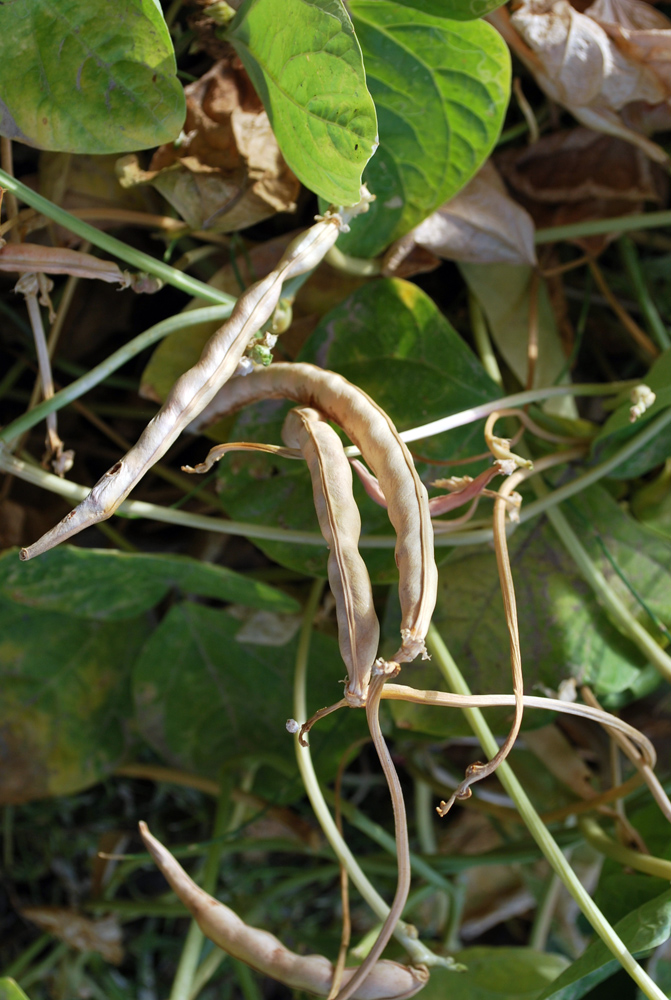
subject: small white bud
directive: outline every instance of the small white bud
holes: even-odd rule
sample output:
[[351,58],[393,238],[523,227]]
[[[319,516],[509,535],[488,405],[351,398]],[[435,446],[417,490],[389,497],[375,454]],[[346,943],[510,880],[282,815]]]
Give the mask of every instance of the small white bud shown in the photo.
[[498,459],[496,464],[499,470],[502,475],[509,476],[513,474],[517,467],[516,462],[512,459]]
[[630,398],[632,405],[629,412],[629,417],[631,424],[639,419],[654,403],[656,399],[655,393],[644,383],[633,388],[630,393]]
[[239,360],[235,373],[234,371],[234,376],[245,376],[250,374],[254,369],[254,365],[250,358],[244,356]]
[[286,729],[289,733],[294,734],[298,733],[301,727],[299,723],[294,719],[291,718],[286,721]]

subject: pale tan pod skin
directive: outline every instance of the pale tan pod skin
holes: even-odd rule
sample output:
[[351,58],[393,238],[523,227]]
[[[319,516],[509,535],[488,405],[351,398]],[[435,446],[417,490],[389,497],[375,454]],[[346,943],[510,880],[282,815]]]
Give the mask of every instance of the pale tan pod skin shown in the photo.
[[[318,996],[328,996],[333,978],[333,965],[326,957],[318,955],[299,955],[290,951],[272,934],[244,923],[232,910],[197,886],[167,849],[150,832],[144,822],[138,824],[146,847],[173,890],[191,913],[205,935],[224,951],[262,973],[279,981],[296,990],[304,990]],[[363,984],[353,994],[354,1000],[401,1000],[412,996],[424,987],[428,980],[428,972],[425,968],[413,969],[391,961],[383,960],[376,963]],[[344,970],[342,982],[345,986],[358,970],[349,968]]]
[[340,651],[347,668],[349,680],[345,690],[346,700],[354,707],[365,706],[371,672],[379,644],[379,623],[374,609],[372,589],[367,569],[358,549],[362,521],[352,491],[352,472],[340,438],[320,412],[310,407],[302,407],[290,411],[283,426],[282,437],[287,447],[300,449],[307,463],[311,476],[315,506],[321,530],[329,548],[328,573],[330,587],[335,599]]
[[[435,605],[437,593],[437,572],[433,548],[433,534],[427,492],[416,471],[412,457],[389,417],[367,394],[336,373],[305,363],[277,364],[231,380],[188,428],[196,432],[223,416],[260,399],[285,398],[315,408],[340,425],[359,450],[372,470],[387,501],[388,515],[397,535],[395,555],[399,573],[399,593],[402,616],[401,631],[402,645],[391,659],[399,663],[408,662],[425,653],[424,641]],[[216,461],[216,448],[209,454]]]
[[21,559],[28,560],[52,548],[85,528],[109,518],[148,470],[162,457],[184,429],[202,410],[234,373],[252,338],[271,316],[279,300],[284,282],[316,266],[335,242],[344,222],[339,214],[324,218],[294,240],[286,249],[277,267],[264,278],[250,286],[238,299],[229,318],[207,342],[197,363],[177,379],[161,408],[148,424],[135,445],[101,477],[84,500],[35,543],[20,552]]

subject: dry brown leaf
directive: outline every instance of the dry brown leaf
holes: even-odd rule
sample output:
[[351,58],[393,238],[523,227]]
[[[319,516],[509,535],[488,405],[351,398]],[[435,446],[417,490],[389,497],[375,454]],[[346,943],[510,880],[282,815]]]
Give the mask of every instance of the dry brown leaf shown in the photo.
[[552,724],[536,730],[531,730],[525,733],[525,743],[550,772],[582,799],[591,799],[597,794],[592,785],[592,772],[559,728]]
[[616,25],[617,42],[611,37],[613,33],[587,13],[580,13],[565,0],[526,0],[509,19],[503,7],[489,17],[534,75],[538,83],[550,98],[565,107],[583,124],[590,128],[622,138],[638,146],[655,161],[666,164],[669,158],[661,147],[626,125],[620,112],[633,101],[654,105],[666,102],[669,90],[645,57],[644,50],[652,44],[643,39],[631,40],[628,32]]
[[99,953],[108,962],[117,965],[123,961],[122,932],[118,919],[112,915],[97,919],[89,918],[71,909],[48,906],[34,906],[19,909],[20,914],[43,930],[62,940],[71,947],[83,952],[92,951]]
[[[524,149],[509,149],[496,155],[496,164],[512,192],[530,214],[538,228],[562,225],[591,219],[612,218],[642,211],[646,201],[662,204],[666,200],[667,184],[662,169],[651,162],[640,149],[621,139],[580,127],[547,135]],[[587,252],[598,253],[616,234],[574,240]]]
[[460,937],[465,941],[474,940],[491,928],[515,916],[522,916],[535,908],[536,900],[528,887],[517,865],[498,865],[476,866],[468,870],[464,877],[465,895],[463,921],[460,927]]
[[642,0],[596,0],[584,10],[587,15],[603,25],[607,23],[618,25],[623,29],[636,31],[661,30],[671,29],[671,20],[649,3]]
[[417,246],[442,258],[472,263],[536,264],[533,221],[525,210],[510,197],[492,162],[488,161],[463,190],[390,248],[385,257],[384,274],[397,275],[404,260]]
[[265,111],[237,57],[217,62],[203,77],[186,87],[187,115],[183,133],[174,143],[160,147],[154,155],[148,170],[142,170],[135,155],[123,157],[117,162],[118,177],[123,187],[150,183],[172,204],[191,228],[225,232],[235,231],[260,221],[279,211],[293,211],[300,184],[283,159]]

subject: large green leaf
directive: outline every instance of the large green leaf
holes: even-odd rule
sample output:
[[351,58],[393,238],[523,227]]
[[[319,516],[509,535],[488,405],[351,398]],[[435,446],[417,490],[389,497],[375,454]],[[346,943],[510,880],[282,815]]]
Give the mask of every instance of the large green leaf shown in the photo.
[[2,978],[0,981],[0,1000],[28,1000],[28,998],[21,988],[18,985],[14,979],[8,978]]
[[132,554],[115,551],[85,549],[72,546],[61,546],[28,563],[20,563],[17,549],[6,551],[0,558],[0,596],[30,607],[59,612],[86,619],[121,619],[135,617],[157,604],[171,588],[178,588],[183,592],[280,612],[294,613],[300,609],[297,602],[274,587],[247,578],[229,569],[198,561],[185,556]]
[[[619,968],[619,964],[601,940],[594,940],[582,955],[545,990],[537,1000],[578,1000]],[[666,942],[671,934],[671,889],[661,895],[637,908],[616,924],[614,929],[632,954],[639,955]]]
[[101,154],[136,150],[174,140],[184,123],[185,105],[182,87],[177,79],[173,46],[159,6],[154,0],[116,0],[112,6],[105,0],[24,0],[0,4],[0,133],[42,149]]
[[263,102],[284,157],[291,168],[305,185],[328,201],[338,205],[353,205],[359,201],[362,170],[374,152],[377,135],[375,108],[367,88],[361,53],[350,19],[341,0],[245,0],[231,26],[228,36],[243,62]]
[[671,625],[671,588],[668,583],[671,569],[671,544],[660,538],[623,511],[604,487],[594,486],[573,498],[564,509],[582,543],[609,583],[634,616],[655,634],[656,628],[645,608],[667,625]]
[[[339,372],[364,390],[389,413],[398,428],[402,430],[497,397],[500,390],[427,295],[410,282],[390,278],[363,286],[323,318],[299,358]],[[309,476],[302,464],[265,455],[237,454],[221,461],[220,470],[225,485],[220,497],[230,516],[258,523],[319,531]],[[286,410],[273,403],[248,409],[238,419],[231,436],[233,440],[280,441],[280,432]],[[482,426],[471,425],[421,443],[421,451],[431,458],[458,458],[483,452]],[[303,572],[326,575],[327,549],[258,540],[257,544],[275,560]],[[386,513],[366,497],[356,480],[354,491],[362,513],[363,533],[393,533]],[[392,548],[384,550],[362,549],[374,583],[397,579]]]
[[[138,725],[144,737],[170,762],[198,773],[218,777],[222,765],[231,758],[275,755],[293,762],[293,739],[285,730],[286,719],[292,715],[292,690],[297,638],[286,645],[272,647],[239,643],[235,637],[241,624],[224,611],[186,602],[174,606],[147,642],[134,668],[134,688]],[[308,693],[310,711],[341,698],[344,669],[335,639],[314,633]],[[324,720],[311,733],[311,744],[322,775],[324,767],[332,775],[344,748],[365,729],[365,718],[362,712],[344,711]]]
[[367,82],[374,99],[379,119],[380,147],[364,172],[364,179],[377,200],[366,215],[352,221],[351,232],[339,237],[339,246],[348,253],[364,257],[372,257],[406,233],[463,187],[485,161],[498,137],[508,101],[510,81],[510,58],[507,46],[489,23],[449,21],[387,0],[351,0],[350,9],[365,61]]
[[[630,399],[626,397],[608,419],[593,444],[594,457],[600,461],[606,460],[628,440],[637,434],[653,418],[671,405],[671,350],[666,350],[655,362],[641,381],[655,392],[656,396],[655,402],[645,414],[634,423],[630,422]],[[671,456],[671,425],[667,425],[662,431],[645,446],[610,473],[611,478],[623,479],[634,478],[642,475]]]
[[484,16],[491,11],[497,9],[506,0],[396,0],[401,4],[435,17],[446,18],[459,21],[476,19]]
[[559,954],[547,954],[528,948],[478,946],[465,949],[454,955],[455,960],[467,966],[467,971],[460,974],[437,968],[431,970],[431,977],[423,992],[424,1000],[483,1000],[536,1000],[543,989],[557,977],[566,968],[567,960]]
[[18,803],[53,795],[71,794],[93,783],[111,771],[122,758],[127,745],[127,725],[130,713],[129,669],[148,629],[142,619],[125,621],[123,629],[112,623],[79,621],[60,614],[23,608],[0,598],[0,673],[3,695],[0,707],[0,803]]

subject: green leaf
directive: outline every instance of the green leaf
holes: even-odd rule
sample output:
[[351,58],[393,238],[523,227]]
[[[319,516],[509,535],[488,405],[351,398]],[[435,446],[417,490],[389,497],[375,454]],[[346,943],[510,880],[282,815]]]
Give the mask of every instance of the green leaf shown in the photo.
[[656,532],[671,542],[671,465],[667,465],[659,476],[654,480],[648,483],[635,493],[631,500],[630,507],[632,514],[649,529]]
[[547,954],[528,948],[478,946],[465,949],[453,955],[456,961],[467,966],[467,972],[457,973],[438,968],[431,969],[431,977],[423,992],[425,1000],[490,1000],[537,1000],[542,990],[566,968],[567,960],[559,954]]
[[374,152],[377,135],[375,108],[367,89],[361,51],[349,17],[341,0],[245,0],[231,26],[228,35],[250,76],[266,110],[283,155],[290,167],[304,184],[329,202],[338,205],[354,205],[360,200],[361,172]]
[[14,980],[10,978],[2,978],[0,981],[0,1000],[30,1000],[27,996]]
[[[631,403],[627,395],[608,419],[593,443],[593,456],[598,461],[605,461],[627,441],[640,432],[647,423],[671,404],[671,349],[666,351],[657,359],[641,382],[651,388],[656,394],[656,401],[636,423],[631,424],[629,413]],[[671,455],[671,426],[666,426],[658,436],[610,473],[610,478],[626,479],[639,477],[663,462]]]
[[434,17],[445,18],[459,21],[466,20],[471,20],[482,17],[501,6],[505,0],[396,0],[401,4]]
[[[531,306],[531,291],[534,272],[531,267],[505,264],[460,264],[459,268],[470,290],[482,307],[493,341],[507,364],[522,386],[527,384],[528,360],[529,322]],[[563,352],[556,320],[545,282],[541,280],[538,284],[537,321],[538,356],[533,386],[551,386],[566,369],[566,358]],[[568,396],[547,402],[544,407],[548,412],[571,418],[578,416],[573,400]]]
[[110,773],[123,757],[128,742],[126,728],[130,712],[129,669],[148,629],[142,618],[126,621],[122,630],[113,623],[79,621],[59,614],[23,608],[0,599],[0,673],[3,695],[0,711],[0,803],[20,803],[43,797],[75,793]]
[[[293,738],[286,732],[285,722],[292,714],[292,691],[297,639],[286,645],[271,647],[239,643],[235,638],[241,624],[224,611],[185,602],[174,606],[147,642],[134,668],[134,689],[138,724],[143,736],[170,762],[197,773],[218,777],[222,765],[231,758],[273,755],[294,762]],[[335,639],[317,633],[313,634],[308,706],[311,711],[340,699],[344,669]],[[310,736],[320,775],[327,777],[334,775],[342,751],[365,729],[364,713],[345,711],[326,718]]]
[[294,613],[300,609],[297,602],[274,587],[247,578],[229,569],[198,561],[185,556],[133,554],[116,551],[85,549],[72,546],[61,546],[32,561],[20,563],[17,549],[6,551],[0,558],[0,596],[30,607],[68,614],[78,618],[116,620],[135,617],[157,604],[172,587],[184,592],[279,612]]
[[185,119],[185,102],[182,88],[176,77],[175,52],[159,6],[152,0],[116,0],[112,7],[104,0],[22,0],[0,4],[0,134],[43,149],[99,154],[132,151],[172,141],[180,131]]
[[[601,940],[595,940],[588,947],[581,957],[565,970],[537,1000],[580,1000],[588,991],[619,969],[619,964]],[[671,889],[652,900],[642,905],[615,924],[614,929],[632,954],[639,955],[666,942],[671,934]]]
[[[362,388],[387,411],[400,431],[497,397],[501,392],[466,345],[425,293],[406,280],[386,279],[364,285],[324,317],[301,352],[300,359],[338,372]],[[264,455],[235,454],[218,465],[225,485],[220,497],[230,516],[254,522],[318,531],[309,475],[302,464]],[[287,408],[272,403],[247,409],[238,419],[231,435],[232,440],[280,441],[281,428]],[[327,548],[257,540],[256,545],[282,564],[309,574],[326,575]],[[471,425],[422,443],[421,451],[431,458],[459,458],[483,452],[482,426]],[[362,512],[363,532],[393,534],[386,512],[370,501],[355,480],[355,496]],[[398,579],[392,548],[385,550],[362,549],[374,583]]]
[[664,624],[671,625],[671,589],[669,585],[669,570],[671,566],[671,545],[639,524],[620,507],[607,490],[599,486],[594,486],[570,500],[563,508],[582,543],[613,589],[635,617],[654,634],[661,637],[653,619],[656,615]]
[[[546,521],[520,526],[508,540],[513,577],[516,591],[525,686],[531,692],[536,684],[555,689],[563,678],[573,676],[591,684],[601,696],[624,691],[636,680],[644,660],[633,645],[618,632],[598,606],[591,591]],[[478,549],[455,552],[439,571],[439,590],[434,622],[441,633],[450,637],[450,650],[468,677],[473,690],[480,693],[511,690],[509,644],[494,552]],[[393,701],[390,706],[396,725],[442,737],[468,732],[460,712]],[[413,664],[413,686],[442,690],[441,674],[430,662]],[[510,713],[508,709],[487,709],[487,717],[496,732],[508,732]],[[524,726],[532,728],[550,721],[546,712],[526,712]]]
[[351,232],[340,237],[337,245],[345,252],[362,257],[374,257],[458,192],[473,176],[490,153],[499,134],[508,101],[510,82],[510,56],[506,45],[493,27],[483,22],[453,22],[386,0],[352,0],[350,10],[364,56],[367,82],[374,99],[379,121],[380,147],[364,172],[364,180],[376,198],[368,213],[352,221]]
[[[666,891],[669,886],[668,880],[633,872],[624,872],[621,863],[605,857],[594,897],[596,903],[611,923],[624,918],[633,909],[647,902]],[[628,819],[641,836],[650,855],[671,861],[671,842],[668,831],[668,821],[654,801],[638,809],[628,811]],[[658,772],[658,777],[663,780],[668,774],[668,763],[664,762]]]

